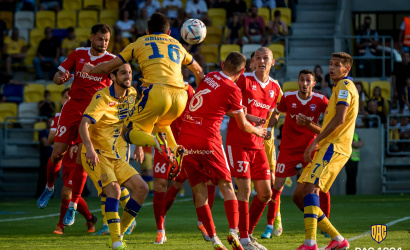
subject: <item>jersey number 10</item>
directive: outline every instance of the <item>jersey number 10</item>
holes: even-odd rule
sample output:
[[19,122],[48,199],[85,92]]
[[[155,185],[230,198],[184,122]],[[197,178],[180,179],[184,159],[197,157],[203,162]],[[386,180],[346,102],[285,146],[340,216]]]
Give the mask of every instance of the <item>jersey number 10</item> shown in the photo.
[[[180,62],[180,54],[179,50],[180,50],[179,46],[173,44],[169,44],[171,45],[168,45],[168,55],[171,60],[177,64],[181,63]],[[164,55],[159,53],[159,49],[156,43],[154,42],[150,42],[152,43],[146,43],[145,46],[146,46],[150,45],[153,51],[153,54],[148,58],[151,59],[160,58],[164,58]],[[174,53],[176,54],[176,58],[175,59]]]

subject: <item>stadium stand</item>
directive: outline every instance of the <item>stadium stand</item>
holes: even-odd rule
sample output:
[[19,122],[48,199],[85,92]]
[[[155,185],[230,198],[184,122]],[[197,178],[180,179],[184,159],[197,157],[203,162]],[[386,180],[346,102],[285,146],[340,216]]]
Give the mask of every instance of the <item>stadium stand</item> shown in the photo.
[[65,29],[69,27],[76,27],[77,25],[77,12],[72,10],[62,10],[57,13],[57,28],[61,29]]
[[204,41],[203,40],[204,44],[218,44],[218,45],[222,43],[222,37],[223,31],[221,27],[217,27],[209,26],[211,27],[207,27],[207,35]]
[[0,19],[4,21],[6,23],[7,27],[7,29],[11,29],[13,26],[13,12],[9,11],[0,11]]
[[118,21],[119,15],[118,11],[112,10],[102,10],[99,15],[99,18],[101,23],[105,23],[109,25],[113,25]]
[[294,91],[299,90],[299,87],[297,81],[287,81],[282,84],[282,91],[285,92],[290,91]]
[[274,16],[274,12],[277,10],[279,10],[281,13],[281,21],[285,22],[289,28],[291,26],[292,14],[290,8],[282,7],[277,7],[279,8],[272,9],[271,12],[271,20],[272,20]]
[[13,117],[17,116],[17,104],[15,103],[0,103],[0,122],[4,122],[5,118],[8,117]]
[[216,66],[218,61],[218,45],[214,44],[205,44],[201,46],[201,51],[204,56],[205,62],[207,66],[208,69],[207,69],[209,72],[209,67],[214,66]]
[[212,21],[212,26],[217,26],[221,27],[225,26],[226,22],[226,10],[222,8],[211,8],[210,10],[209,8],[208,15],[209,17]]
[[91,28],[94,24],[98,23],[98,13],[97,11],[89,10],[80,10],[78,16],[78,27],[81,28]]
[[82,6],[82,0],[63,0],[63,9],[66,10],[81,10]]
[[42,99],[43,101],[44,89],[44,85],[42,84],[37,84],[31,83],[24,87],[24,102],[40,102]]
[[34,12],[30,11],[20,11],[15,13],[15,25],[20,31],[21,33],[21,29],[33,29],[34,27],[34,20],[35,20],[34,16]]
[[220,61],[224,61],[226,57],[230,52],[235,51],[239,52],[241,51],[241,47],[238,45],[231,44],[233,45],[222,44],[220,48]]
[[246,44],[242,46],[242,52],[241,52],[246,58],[247,59],[251,59],[250,57],[252,53],[256,51],[258,48],[262,47],[261,45],[257,44]]
[[105,9],[108,10],[118,10],[119,8],[119,0],[105,0]]
[[30,45],[33,47],[37,47],[39,44],[41,40],[45,38],[44,29],[39,28],[35,28],[30,31]]
[[49,91],[50,91],[51,99],[53,102],[57,103],[61,101],[61,95],[62,91],[66,88],[64,85],[48,84],[45,89]]
[[381,88],[382,92],[382,96],[385,100],[390,101],[391,99],[391,86],[390,82],[386,81],[372,81],[370,85],[370,93],[369,91],[370,97],[373,92],[374,88],[377,86]]
[[103,7],[103,0],[83,0],[83,9],[94,9],[101,10]]
[[264,7],[259,9],[258,14],[260,16],[264,19],[266,27],[267,25],[268,27],[269,23],[270,19],[271,21],[271,17],[270,10],[268,8]]
[[55,26],[55,12],[53,11],[38,11],[36,14],[36,28],[43,29],[43,30],[47,27],[54,28]]

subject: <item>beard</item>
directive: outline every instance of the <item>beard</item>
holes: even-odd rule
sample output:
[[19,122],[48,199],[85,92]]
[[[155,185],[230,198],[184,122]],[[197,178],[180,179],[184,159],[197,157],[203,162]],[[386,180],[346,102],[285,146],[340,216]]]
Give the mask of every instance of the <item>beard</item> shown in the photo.
[[104,53],[106,50],[106,48],[102,48],[98,47],[93,44],[92,45],[93,49],[100,53]]
[[124,83],[126,80],[130,80],[129,79],[125,79],[122,81],[118,81],[117,79],[117,85],[124,89],[127,89],[131,87],[131,84],[127,85],[128,84]]

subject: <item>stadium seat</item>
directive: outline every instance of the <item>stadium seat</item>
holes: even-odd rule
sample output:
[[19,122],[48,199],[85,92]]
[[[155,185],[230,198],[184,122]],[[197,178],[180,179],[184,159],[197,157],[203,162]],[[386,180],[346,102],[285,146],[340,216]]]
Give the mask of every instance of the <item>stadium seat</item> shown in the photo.
[[83,10],[79,12],[78,19],[78,27],[81,28],[90,28],[97,23],[98,23],[98,13],[97,11],[89,10]]
[[48,84],[47,86],[46,84],[46,90],[50,91],[51,96],[51,100],[54,102],[61,102],[62,97],[61,96],[62,91],[66,88],[65,85]]
[[226,57],[230,52],[235,51],[239,52],[241,51],[241,47],[240,46],[235,44],[236,45],[221,45],[220,50],[220,61],[224,61]]
[[44,98],[44,85],[42,84],[31,84],[33,83],[26,85],[24,88],[24,102],[39,102],[43,100]]
[[105,0],[105,9],[108,10],[118,10],[119,8],[119,0]]
[[27,50],[25,60],[24,58],[24,63],[26,67],[33,67],[33,60],[37,55],[37,46],[33,46],[33,45]]
[[62,10],[57,13],[57,28],[64,29],[68,28],[69,27],[75,27],[77,26],[76,21],[77,23],[77,15],[76,11],[70,10]]
[[4,21],[6,23],[7,29],[12,29],[13,27],[13,12],[9,11],[0,11],[0,19]]
[[260,8],[259,7],[258,14],[259,16],[263,17],[263,18],[265,21],[265,25],[267,26],[269,25],[270,17],[270,10],[268,8],[264,7]]
[[251,54],[261,47],[261,45],[259,44],[246,44],[242,46],[242,53],[246,58],[247,59],[251,59]]
[[226,25],[226,10],[223,8],[210,8],[208,11],[208,15],[209,17],[212,21],[212,26],[217,27],[222,27]]
[[276,61],[277,60],[280,58],[284,58],[284,45],[280,44],[272,44],[267,47],[272,51],[273,55],[273,57]]
[[299,87],[297,81],[287,81],[282,84],[282,91],[285,92],[290,91],[294,91],[299,90]]
[[110,25],[114,25],[119,19],[119,15],[118,11],[114,10],[102,10],[100,13],[99,17],[100,19],[100,23],[104,23]]
[[103,0],[84,0],[83,3],[83,9],[92,9],[101,10],[103,7]]
[[75,34],[78,41],[83,42],[88,41],[90,36],[91,30],[90,28],[76,28],[75,30]]
[[277,9],[278,10],[281,12],[281,21],[285,22],[288,26],[291,26],[291,23],[292,17],[290,8],[283,7],[279,7],[271,10],[271,14],[272,20],[274,17],[274,13]]
[[34,47],[38,47],[41,40],[45,38],[45,36],[44,29],[37,28],[30,30],[30,45]]
[[370,88],[369,97],[371,98],[373,95],[373,91],[376,86],[380,87],[381,89],[381,94],[384,99],[388,101],[392,100],[391,99],[391,83],[387,81],[373,81],[372,83],[371,81]]
[[18,115],[19,119],[18,119],[22,126],[23,127],[32,127],[32,126],[37,120],[38,115],[39,117],[38,103],[34,102],[30,102],[32,103],[21,103],[18,107]]
[[6,117],[13,117],[17,116],[17,104],[15,103],[0,103],[0,122],[4,122]]
[[3,96],[7,98],[7,102],[13,102],[18,104],[22,102],[23,102],[23,87],[22,85],[6,84],[8,85],[4,85],[3,90],[2,92]]
[[204,41],[204,44],[218,44],[218,45],[222,43],[222,37],[223,31],[221,27],[214,27],[211,26],[207,27],[207,35]]
[[39,28],[44,30],[46,27],[55,28],[55,12],[53,11],[38,11],[36,14],[36,28]]
[[182,8],[185,9],[186,5],[186,2],[187,4],[188,0],[181,0],[182,4]]
[[218,45],[214,44],[205,44],[201,46],[201,53],[202,55],[203,53],[206,64],[206,65],[208,69],[207,71],[209,71],[209,66],[216,66],[214,65],[218,64]]
[[252,5],[252,0],[245,0],[245,1],[247,5],[247,9],[251,9]]
[[34,27],[34,12],[30,11],[20,11],[15,13],[15,26],[19,29],[33,29]]
[[66,10],[81,10],[82,4],[82,0],[63,0],[63,9]]
[[34,129],[36,130],[38,130],[33,133],[33,141],[35,142],[39,142],[39,131],[43,130],[47,128],[46,122],[38,122],[34,124]]

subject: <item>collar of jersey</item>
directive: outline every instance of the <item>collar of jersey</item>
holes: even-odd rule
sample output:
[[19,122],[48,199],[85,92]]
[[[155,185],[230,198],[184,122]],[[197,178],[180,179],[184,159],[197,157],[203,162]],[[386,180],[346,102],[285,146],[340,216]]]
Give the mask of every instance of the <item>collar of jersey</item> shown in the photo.
[[353,78],[349,76],[347,76],[344,78],[342,79],[346,79],[352,81],[353,81]]
[[262,88],[264,88],[269,84],[270,78],[271,77],[269,77],[267,82],[265,83],[261,82],[257,77],[255,73],[255,71],[253,71],[252,74],[256,81],[260,84]]
[[90,51],[91,49],[92,48],[88,48],[88,54],[90,57],[91,61],[94,61],[106,55],[107,51],[103,51],[105,52],[103,54],[99,56],[95,56],[91,55]]
[[154,32],[156,33],[152,33],[151,35],[155,35],[164,34],[163,32]]
[[298,96],[299,91],[297,91],[296,94],[297,99],[303,104],[301,105],[305,105],[312,99],[313,93],[312,91],[310,98],[309,96],[309,98],[305,100],[301,99],[299,95]]
[[224,77],[230,80],[232,79],[229,77],[221,71],[218,72]]
[[[109,88],[110,94],[113,98],[117,99],[119,99],[115,97],[115,93],[114,84],[113,82]],[[129,91],[127,88],[126,95],[124,96],[128,96],[129,92]]]

